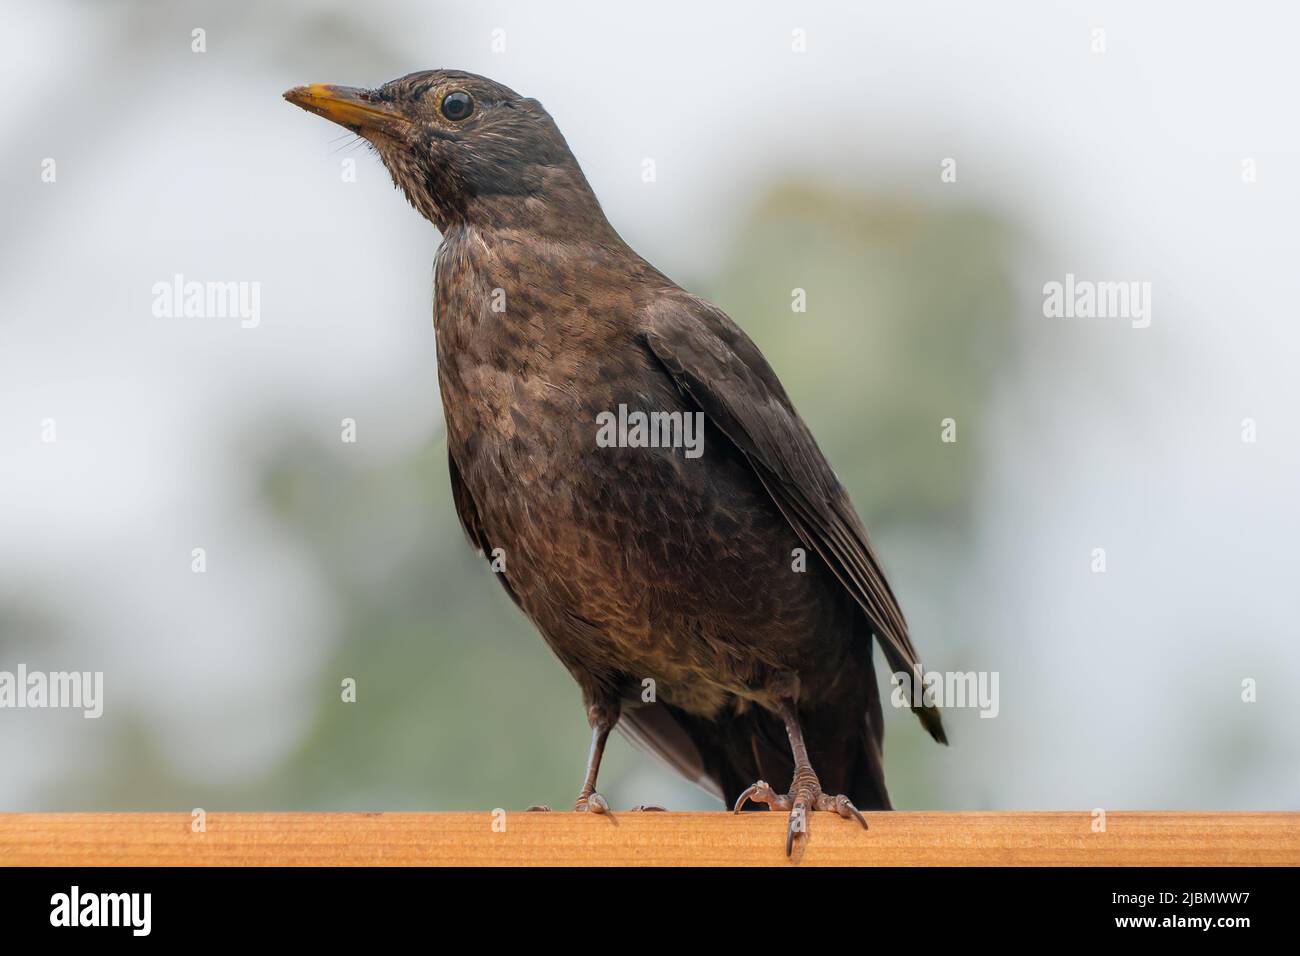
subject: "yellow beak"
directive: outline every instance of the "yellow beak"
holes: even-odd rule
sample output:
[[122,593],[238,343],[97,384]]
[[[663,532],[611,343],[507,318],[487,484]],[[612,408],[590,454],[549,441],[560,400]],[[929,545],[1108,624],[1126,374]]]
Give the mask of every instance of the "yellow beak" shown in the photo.
[[354,88],[324,84],[313,84],[290,89],[283,94],[286,100],[304,109],[361,134],[377,131],[399,138],[405,135],[411,124],[410,120],[386,104],[376,101],[371,91]]

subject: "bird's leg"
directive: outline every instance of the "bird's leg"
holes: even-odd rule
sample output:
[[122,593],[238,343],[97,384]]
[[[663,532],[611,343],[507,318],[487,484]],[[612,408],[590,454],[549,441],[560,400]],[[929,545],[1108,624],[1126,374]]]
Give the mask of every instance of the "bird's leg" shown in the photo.
[[604,698],[588,701],[588,719],[593,732],[584,781],[575,804],[575,812],[609,813],[609,804],[596,790],[597,778],[607,739],[619,719],[621,707],[617,699]]
[[787,856],[791,855],[796,835],[807,834],[807,811],[812,810],[834,811],[846,819],[856,819],[867,829],[867,821],[846,796],[825,794],[821,789],[819,780],[811,765],[799,723],[796,703],[792,697],[778,697],[776,708],[784,722],[790,744],[795,767],[789,794],[776,794],[765,781],[758,781],[741,794],[733,808],[738,813],[748,801],[765,804],[771,809],[788,811],[789,817],[786,846]]

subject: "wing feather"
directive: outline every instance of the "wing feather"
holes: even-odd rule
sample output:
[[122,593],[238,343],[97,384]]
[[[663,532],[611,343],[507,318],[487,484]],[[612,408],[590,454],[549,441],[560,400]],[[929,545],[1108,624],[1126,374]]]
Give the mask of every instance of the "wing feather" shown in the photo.
[[[860,606],[894,671],[905,671],[919,681],[922,666],[903,615],[864,528],[844,490],[807,427],[794,408],[777,377],[757,347],[721,310],[693,296],[665,295],[656,299],[644,326],[643,341],[680,390],[707,415],[714,425],[738,448],[799,538],[817,553]],[[913,708],[931,735],[946,743],[938,711],[928,704]]]

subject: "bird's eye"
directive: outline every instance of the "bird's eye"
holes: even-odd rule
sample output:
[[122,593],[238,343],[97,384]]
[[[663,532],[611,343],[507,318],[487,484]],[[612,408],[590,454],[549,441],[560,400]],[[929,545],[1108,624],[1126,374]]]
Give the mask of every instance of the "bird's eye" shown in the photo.
[[473,101],[468,93],[459,90],[447,94],[441,102],[441,112],[449,121],[461,121],[468,117],[473,111]]

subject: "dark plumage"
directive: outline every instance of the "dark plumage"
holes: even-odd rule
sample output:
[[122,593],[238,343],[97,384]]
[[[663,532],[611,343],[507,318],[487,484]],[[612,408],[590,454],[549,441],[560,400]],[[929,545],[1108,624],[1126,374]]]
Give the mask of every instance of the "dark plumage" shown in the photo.
[[[359,132],[371,142],[410,202],[444,234],[436,262],[435,327],[455,504],[471,544],[487,555],[500,548],[506,565],[501,581],[581,687],[593,730],[592,756],[577,808],[604,810],[594,784],[606,736],[614,725],[731,804],[753,798],[791,811],[791,837],[802,828],[803,809],[889,809],[881,761],[882,705],[871,659],[871,636],[877,637],[892,671],[918,672],[920,666],[905,621],[851,503],[765,358],[740,328],[714,306],[684,291],[631,250],[610,226],[559,130],[541,105],[481,76],[432,70],[404,77],[371,92],[316,86],[288,92],[289,100]],[[597,416],[622,406],[646,412],[704,413],[703,456],[689,459],[681,448],[597,447]],[[938,712],[926,706],[917,712],[934,738],[944,740]],[[789,794],[775,793],[758,779],[793,780]],[[807,552],[806,572],[792,569],[797,547]],[[645,679],[654,680],[655,703],[641,700]]]

